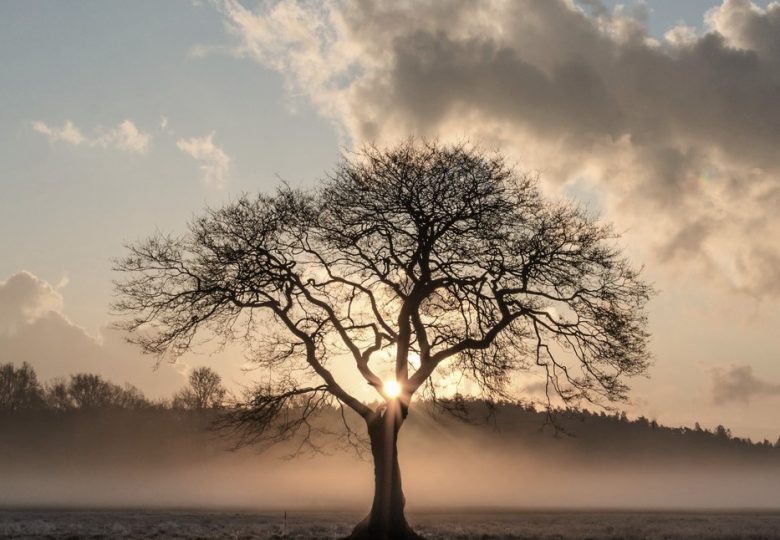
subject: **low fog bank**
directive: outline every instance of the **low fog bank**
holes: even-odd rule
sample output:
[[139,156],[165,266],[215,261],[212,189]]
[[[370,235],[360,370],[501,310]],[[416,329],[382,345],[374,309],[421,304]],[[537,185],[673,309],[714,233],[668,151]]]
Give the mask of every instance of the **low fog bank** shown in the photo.
[[[653,423],[573,411],[559,413],[556,421],[562,432],[545,425],[545,415],[519,406],[503,406],[486,422],[480,421],[486,411],[474,406],[473,424],[419,408],[413,409],[399,439],[399,451],[409,510],[460,508],[516,508],[780,509],[780,449],[769,445],[758,445],[703,431],[662,428]],[[330,455],[305,455],[286,460],[299,441],[278,445],[262,452],[252,447],[231,451],[232,441],[222,432],[212,430],[216,411],[100,410],[59,412],[33,411],[0,416],[0,505],[47,507],[182,507],[308,510],[325,509],[366,510],[372,494],[372,464],[342,446],[343,437],[320,440]],[[338,429],[336,413],[321,417],[322,424]]]

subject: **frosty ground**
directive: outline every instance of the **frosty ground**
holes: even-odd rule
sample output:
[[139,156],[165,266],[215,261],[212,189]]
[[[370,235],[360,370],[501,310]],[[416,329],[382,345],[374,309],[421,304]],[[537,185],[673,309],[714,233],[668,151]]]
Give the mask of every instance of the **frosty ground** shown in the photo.
[[[672,539],[780,539],[780,512],[742,512],[736,513],[688,512],[468,512],[411,512],[408,519],[428,540],[515,539],[600,540],[633,539],[651,540]],[[40,538],[44,539],[101,538],[149,539],[154,538],[249,539],[335,539],[346,535],[361,516],[355,512],[289,512],[285,525],[284,514],[279,512],[114,510],[85,511],[63,510],[0,510],[0,538]]]

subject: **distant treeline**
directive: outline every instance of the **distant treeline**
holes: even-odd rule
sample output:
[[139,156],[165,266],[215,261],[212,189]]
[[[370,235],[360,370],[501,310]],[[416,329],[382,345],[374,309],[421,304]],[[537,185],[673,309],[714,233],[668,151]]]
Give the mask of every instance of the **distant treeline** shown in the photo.
[[[780,452],[780,438],[774,443],[766,439],[756,443],[747,438],[733,437],[729,429],[721,425],[711,430],[700,426],[698,422],[692,427],[665,427],[643,416],[632,420],[623,412],[594,411],[572,407],[540,412],[533,404],[511,403],[488,404],[476,399],[460,398],[456,400],[438,402],[468,424],[484,424],[487,429],[497,428],[509,436],[523,434],[527,438],[536,431],[553,433],[557,436],[573,435],[579,439],[578,445],[586,444],[589,439],[598,444],[608,440],[620,440],[622,445],[643,441],[678,446],[683,443],[714,446],[728,441],[730,447],[751,447]],[[187,384],[168,399],[150,400],[139,389],[129,384],[121,386],[94,374],[82,373],[71,375],[68,379],[56,378],[42,385],[31,365],[24,363],[19,367],[9,363],[0,365],[0,413],[21,413],[25,411],[100,411],[123,410],[127,411],[160,410],[218,411],[228,406],[228,393],[219,375],[208,367],[197,368],[190,374]],[[440,423],[447,423],[457,420],[435,413],[443,408],[428,402],[419,402],[418,407]],[[337,431],[341,413],[335,411],[323,411],[320,420]]]
[[[729,448],[734,451],[753,449],[758,451],[765,450],[780,457],[780,437],[773,443],[767,439],[755,443],[749,438],[734,437],[729,429],[721,424],[710,430],[696,422],[693,427],[669,427],[661,425],[656,421],[642,416],[631,420],[624,411],[617,412],[597,411],[566,406],[549,412],[550,418],[542,421],[541,431],[550,431],[561,437],[572,436],[579,440],[575,446],[594,448],[615,445],[625,448],[631,447],[640,452],[644,450],[680,450],[687,447]],[[516,426],[525,423],[521,418],[541,418],[549,413],[537,410],[533,405],[513,404],[499,404],[494,413],[501,431],[518,431]]]
[[162,409],[218,409],[224,407],[227,394],[220,376],[208,367],[200,367],[190,374],[188,384],[175,393],[170,399],[150,400],[138,388],[129,384],[121,386],[105,379],[96,374],[82,373],[71,375],[68,379],[56,378],[44,384],[40,382],[33,367],[25,362],[18,368],[13,363],[0,364],[0,412],[15,412],[46,409],[61,411],[71,410],[124,409],[133,410],[157,408]]

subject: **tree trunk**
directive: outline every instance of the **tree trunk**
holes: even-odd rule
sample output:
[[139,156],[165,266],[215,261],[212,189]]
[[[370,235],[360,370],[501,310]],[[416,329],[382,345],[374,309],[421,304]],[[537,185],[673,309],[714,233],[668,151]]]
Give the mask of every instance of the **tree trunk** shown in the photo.
[[374,499],[370,513],[357,525],[347,540],[424,540],[421,536],[415,533],[407,523],[404,512],[405,500],[402,489],[400,470],[398,461],[397,444],[398,433],[407,413],[397,401],[392,401],[383,412],[378,411],[367,423],[374,463],[375,485]]

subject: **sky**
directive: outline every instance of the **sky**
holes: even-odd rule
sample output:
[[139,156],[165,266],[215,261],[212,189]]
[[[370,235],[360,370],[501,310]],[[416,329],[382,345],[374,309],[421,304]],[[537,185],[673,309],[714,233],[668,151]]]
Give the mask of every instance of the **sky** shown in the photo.
[[193,366],[210,364],[235,388],[257,377],[239,351],[189,355],[173,366],[142,356],[111,328],[112,258],[123,255],[123,243],[160,231],[179,232],[205,205],[218,206],[245,192],[271,191],[281,182],[311,187],[337,163],[340,151],[371,141],[384,144],[412,135],[473,142],[502,151],[521,170],[538,171],[549,195],[572,197],[598,212],[622,233],[621,245],[659,292],[648,308],[654,361],[648,378],[634,380],[630,412],[671,425],[728,425],[736,435],[776,441],[780,428],[775,412],[780,403],[780,156],[780,4],[742,0],[635,1],[553,0],[419,2],[382,0],[321,2],[158,1],[69,3],[23,0],[0,2],[0,307],[0,362],[31,362],[43,380],[89,370],[162,397],[180,387]]

